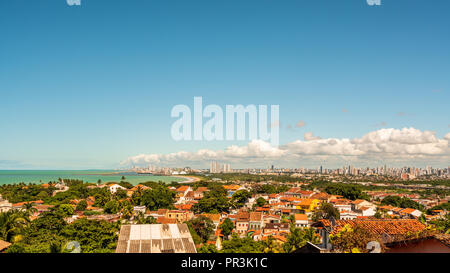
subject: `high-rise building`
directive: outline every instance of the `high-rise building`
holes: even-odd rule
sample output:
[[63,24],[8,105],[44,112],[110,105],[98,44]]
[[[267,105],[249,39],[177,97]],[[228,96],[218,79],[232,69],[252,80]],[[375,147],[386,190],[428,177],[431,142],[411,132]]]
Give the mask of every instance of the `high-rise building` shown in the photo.
[[228,173],[232,172],[231,165],[226,163],[226,164],[223,165],[223,171],[224,173]]
[[210,165],[210,173],[219,173],[220,171],[220,166],[218,162],[216,161],[212,161]]

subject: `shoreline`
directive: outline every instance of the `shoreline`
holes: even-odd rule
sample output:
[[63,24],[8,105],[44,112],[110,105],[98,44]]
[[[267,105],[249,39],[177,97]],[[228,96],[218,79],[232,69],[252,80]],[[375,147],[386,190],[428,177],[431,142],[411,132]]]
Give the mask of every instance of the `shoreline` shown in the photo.
[[200,181],[200,178],[192,176],[173,176],[176,177],[187,179],[185,181],[177,182],[181,184],[188,183],[192,183]]

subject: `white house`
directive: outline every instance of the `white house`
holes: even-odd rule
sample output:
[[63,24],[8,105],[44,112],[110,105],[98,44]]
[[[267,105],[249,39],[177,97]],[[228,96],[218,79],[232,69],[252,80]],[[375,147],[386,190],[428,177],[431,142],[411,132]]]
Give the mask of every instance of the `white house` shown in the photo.
[[347,211],[351,211],[352,209],[352,205],[349,203],[335,203],[334,206],[336,208],[340,211],[338,212]]
[[350,210],[346,210],[348,211],[341,211],[340,214],[340,220],[352,220],[357,218],[358,214],[358,213],[355,212]]
[[401,216],[402,215],[406,215],[410,217],[411,218],[419,218],[422,214],[422,212],[416,209],[408,208],[406,208],[400,211]]
[[372,207],[362,207],[358,210],[360,211],[362,216],[374,216],[376,213],[376,209]]
[[111,184],[110,186],[109,184],[109,189],[112,194],[116,193],[118,189],[122,189],[125,190],[126,188],[121,186],[118,184]]
[[11,203],[7,200],[3,199],[1,195],[0,196],[0,213],[2,212],[6,212],[10,210],[11,208],[12,210],[12,203]]
[[134,206],[133,208],[134,212],[139,213],[137,212],[141,212],[145,214],[146,210],[146,206]]
[[352,209],[355,210],[361,210],[361,208],[366,207],[367,207],[371,208],[376,209],[376,205],[366,200],[358,199],[354,201],[352,201]]
[[308,218],[306,214],[295,214],[295,226],[296,228],[307,227],[309,226],[309,223]]

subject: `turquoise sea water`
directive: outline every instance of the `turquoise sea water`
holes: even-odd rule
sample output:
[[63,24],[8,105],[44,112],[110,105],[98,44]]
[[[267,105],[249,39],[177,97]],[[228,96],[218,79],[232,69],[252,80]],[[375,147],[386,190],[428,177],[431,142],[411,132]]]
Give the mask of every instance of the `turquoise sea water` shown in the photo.
[[22,182],[29,183],[46,183],[50,181],[58,181],[58,178],[67,179],[78,179],[87,182],[95,183],[100,179],[104,182],[119,182],[122,176],[125,176],[125,180],[135,185],[142,182],[153,181],[162,181],[166,183],[169,183],[173,181],[180,182],[186,180],[186,179],[178,177],[137,174],[133,172],[106,170],[0,170],[0,185],[7,184],[13,184]]

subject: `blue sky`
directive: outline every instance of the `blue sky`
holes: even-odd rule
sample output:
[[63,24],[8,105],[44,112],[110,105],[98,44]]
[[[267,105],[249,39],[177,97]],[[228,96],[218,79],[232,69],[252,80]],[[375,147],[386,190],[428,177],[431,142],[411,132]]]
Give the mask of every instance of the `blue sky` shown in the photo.
[[[383,0],[381,7],[368,6],[365,0],[326,1],[296,0],[269,1],[265,0],[176,0],[166,1],[82,0],[82,6],[68,6],[64,0],[40,1],[6,0],[0,2],[0,91],[2,103],[0,109],[0,169],[25,168],[66,169],[117,167],[120,161],[138,154],[164,154],[181,151],[195,152],[199,149],[223,149],[231,144],[246,145],[246,142],[175,142],[170,135],[170,128],[174,120],[169,113],[175,104],[193,105],[193,96],[202,96],[205,104],[280,104],[280,142],[284,144],[303,138],[304,133],[311,132],[323,138],[357,138],[381,128],[396,128],[413,127],[421,131],[434,131],[440,140],[450,131],[449,91],[450,87],[450,30],[450,1],[400,0]],[[291,129],[300,119],[307,126]],[[308,164],[302,161],[292,165]]]

